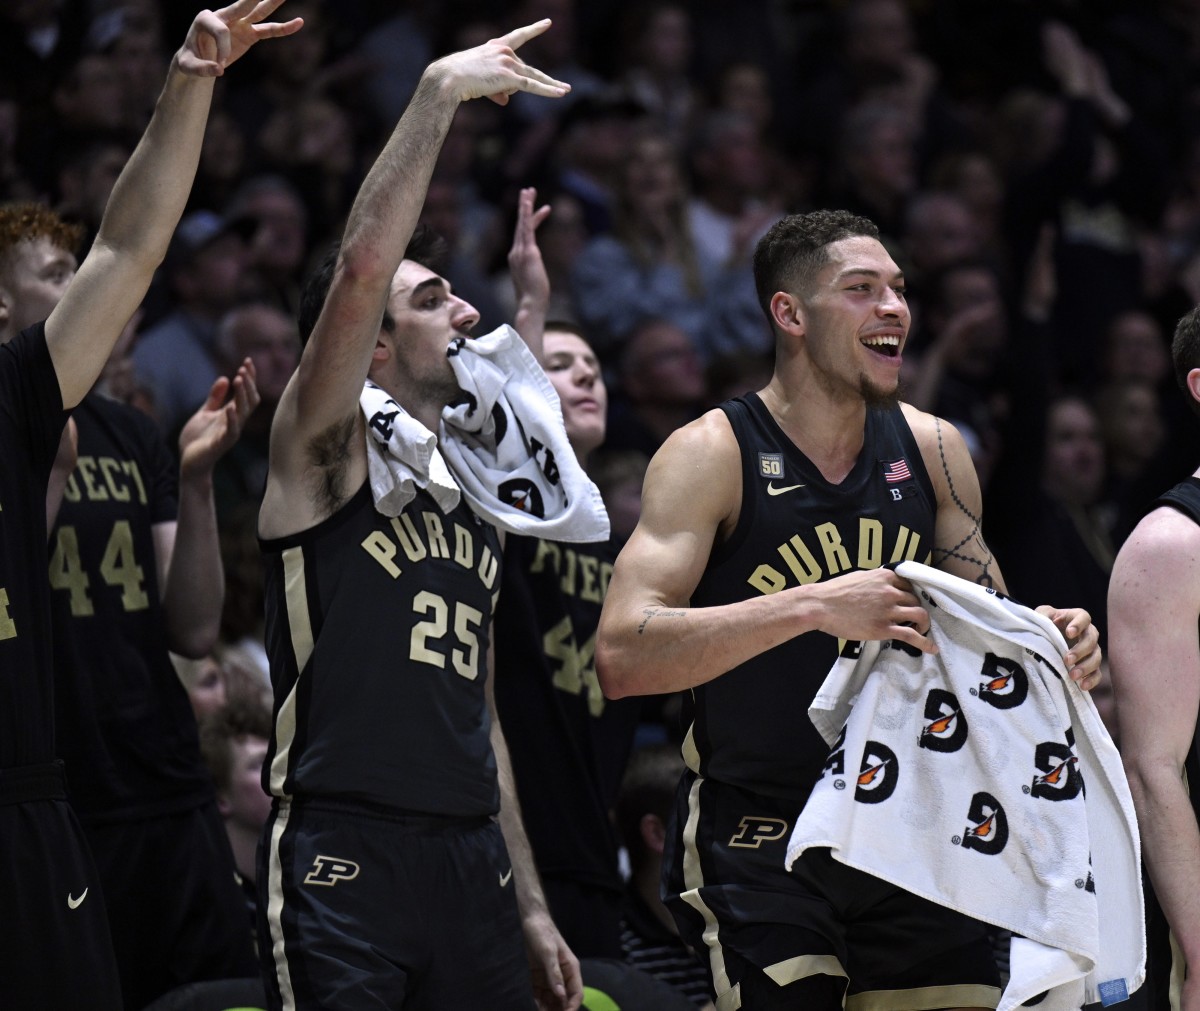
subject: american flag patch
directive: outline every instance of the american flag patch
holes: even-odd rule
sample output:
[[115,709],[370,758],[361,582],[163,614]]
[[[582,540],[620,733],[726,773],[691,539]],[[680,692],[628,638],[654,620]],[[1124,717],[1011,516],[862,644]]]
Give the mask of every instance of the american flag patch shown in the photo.
[[891,483],[895,483],[912,479],[912,475],[906,460],[903,458],[885,465],[884,472],[886,482]]

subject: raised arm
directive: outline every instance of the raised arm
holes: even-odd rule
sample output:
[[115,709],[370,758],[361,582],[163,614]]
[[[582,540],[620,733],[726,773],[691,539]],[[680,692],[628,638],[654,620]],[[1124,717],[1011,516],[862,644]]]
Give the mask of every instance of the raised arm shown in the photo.
[[508,262],[517,300],[514,327],[541,364],[543,361],[543,340],[551,292],[549,279],[536,237],[536,230],[552,211],[548,204],[535,210],[536,189],[528,186],[520,191],[518,202],[518,216],[511,248],[508,254]]
[[[959,577],[1004,592],[1008,591],[998,565],[982,535],[982,494],[972,458],[960,433],[945,420],[904,405],[904,412],[919,446],[937,498],[932,565]],[[1081,608],[1040,605],[1036,610],[1050,619],[1063,633],[1070,648],[1064,658],[1071,677],[1085,690],[1091,690],[1101,682],[1099,634],[1087,612]]]
[[741,506],[741,454],[726,417],[716,410],[672,434],[654,458],[645,478],[640,522],[617,560],[603,607],[597,641],[597,670],[605,695],[611,698],[682,690],[710,681],[754,656],[797,635],[817,629],[848,639],[900,639],[929,652],[936,648],[917,628],[928,629],[929,619],[906,583],[886,568],[857,573],[724,605],[696,609],[688,605],[717,537],[730,534]]
[[214,79],[260,39],[292,34],[302,26],[300,19],[278,24],[264,21],[284,0],[240,0],[218,12],[204,11],[197,15],[180,50],[174,56],[153,117],[113,189],[95,242],[46,324],[46,337],[66,407],[74,407],[93,385],[125,325],[142,300],[181,215],[194,178],[212,94]]
[[218,637],[225,587],[213,491],[213,471],[219,459],[238,441],[246,419],[259,403],[253,362],[247,357],[231,381],[223,376],[215,381],[208,398],[183,427],[179,440],[180,453],[179,502],[177,522],[155,524],[154,538],[169,649],[194,660],[209,654]]
[[[1196,633],[1200,610],[1200,527],[1172,508],[1160,508],[1144,518],[1120,550],[1111,575],[1108,600],[1110,661],[1122,755],[1136,810],[1146,863],[1159,901],[1189,966],[1200,965],[1200,893],[1194,885],[1200,872],[1200,833],[1184,775],[1184,760],[1193,746],[1200,700],[1200,639]],[[1189,971],[1183,1007],[1200,1008],[1200,974]]]
[[487,96],[503,105],[518,90],[551,97],[564,95],[569,87],[526,65],[514,51],[550,26],[547,19],[471,49],[444,57],[426,68],[410,103],[363,184],[351,208],[326,300],[306,345],[298,368],[277,409],[273,431],[266,509],[272,512],[280,497],[287,498],[305,479],[312,464],[312,444],[328,432],[342,430],[353,421],[384,314],[390,287],[416,225],[438,154],[460,102]]

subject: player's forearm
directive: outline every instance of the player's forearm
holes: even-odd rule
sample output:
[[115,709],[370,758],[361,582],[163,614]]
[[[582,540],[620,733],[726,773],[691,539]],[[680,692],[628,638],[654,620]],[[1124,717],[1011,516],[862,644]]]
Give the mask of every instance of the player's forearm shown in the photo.
[[[1200,874],[1200,832],[1189,796],[1177,766],[1169,767],[1135,759],[1126,763],[1142,841],[1143,858],[1153,883],[1156,895],[1189,966],[1200,965],[1200,896],[1194,884]],[[1126,756],[1136,754],[1126,742]]]
[[499,723],[493,712],[491,742],[496,757],[500,792],[500,824],[511,863],[512,878],[522,919],[534,914],[547,914],[548,910],[530,843],[524,828],[507,746]]
[[452,88],[432,67],[426,70],[407,108],[364,181],[348,215],[341,253],[348,277],[389,285],[418,221],[434,166],[459,104]]
[[190,193],[198,163],[213,92],[214,79],[185,74],[177,68],[178,57],[173,59],[153,117],[113,189],[96,240],[99,245],[144,262],[153,270],[162,260]]
[[211,472],[201,474],[181,477],[177,530],[163,598],[169,647],[175,652],[194,659],[206,656],[217,642],[224,596],[224,578],[213,495]]
[[604,694],[609,698],[682,691],[706,683],[768,649],[815,628],[815,612],[802,588],[723,605],[700,608],[668,606],[653,602],[622,608],[605,606],[597,639],[596,655],[597,671]]

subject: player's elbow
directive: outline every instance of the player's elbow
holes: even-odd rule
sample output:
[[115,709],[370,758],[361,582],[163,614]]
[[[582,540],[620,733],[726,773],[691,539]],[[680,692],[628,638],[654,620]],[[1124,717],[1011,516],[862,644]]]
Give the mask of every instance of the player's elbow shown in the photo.
[[610,700],[614,700],[637,694],[636,688],[635,673],[627,657],[627,651],[622,649],[616,636],[610,633],[606,634],[602,625],[596,643],[595,661],[598,680],[605,697]]

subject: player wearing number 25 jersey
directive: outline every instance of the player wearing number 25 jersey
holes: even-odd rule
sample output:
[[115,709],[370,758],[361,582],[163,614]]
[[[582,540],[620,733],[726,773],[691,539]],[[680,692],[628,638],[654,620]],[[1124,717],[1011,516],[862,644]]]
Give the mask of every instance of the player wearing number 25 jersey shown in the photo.
[[316,527],[295,536],[261,542],[266,561],[267,645],[277,701],[275,733],[264,765],[266,784],[273,796],[367,804],[388,811],[466,818],[491,816],[498,810],[499,798],[484,695],[489,628],[494,594],[499,590],[500,547],[497,532],[462,503],[447,515],[424,491],[394,520],[377,512],[367,484],[342,508]]

